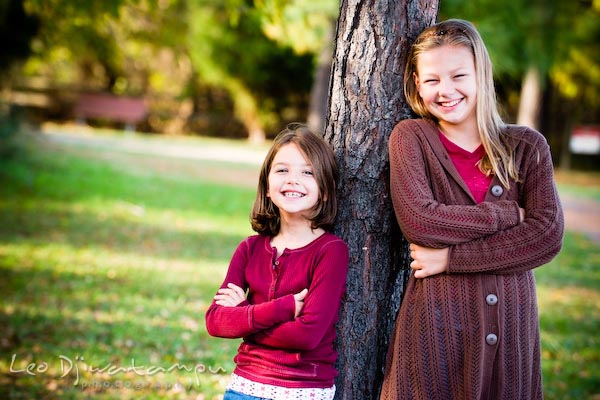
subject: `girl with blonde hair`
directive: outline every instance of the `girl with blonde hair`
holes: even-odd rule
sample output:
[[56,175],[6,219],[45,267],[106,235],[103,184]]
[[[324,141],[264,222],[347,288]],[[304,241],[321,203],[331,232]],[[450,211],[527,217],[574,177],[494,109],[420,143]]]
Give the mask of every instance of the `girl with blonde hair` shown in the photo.
[[484,399],[491,400],[542,399],[542,388],[538,313],[533,269],[550,261],[562,247],[563,215],[553,176],[553,165],[548,144],[540,133],[527,127],[504,124],[498,113],[490,58],[478,32],[470,22],[456,19],[441,22],[424,30],[411,47],[404,77],[407,102],[421,118],[401,121],[393,130],[389,143],[391,196],[397,220],[410,249],[412,273],[405,292],[389,347],[381,399],[415,400]]

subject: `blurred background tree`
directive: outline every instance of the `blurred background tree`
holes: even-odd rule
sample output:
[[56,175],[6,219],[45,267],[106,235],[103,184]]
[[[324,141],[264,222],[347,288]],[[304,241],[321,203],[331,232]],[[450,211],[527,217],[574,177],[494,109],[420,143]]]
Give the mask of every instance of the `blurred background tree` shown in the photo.
[[6,0],[0,3],[0,41],[2,45],[2,52],[0,52],[0,157],[11,151],[9,141],[14,135],[18,121],[11,110],[12,106],[8,98],[11,88],[12,77],[19,74],[21,65],[29,56],[31,52],[31,40],[37,33],[40,24],[36,17],[26,14],[21,0]]
[[258,0],[254,2],[261,11],[263,30],[268,37],[277,42],[291,47],[299,54],[312,54],[316,56],[309,108],[306,119],[309,126],[316,131],[323,131],[325,122],[334,42],[334,34],[339,5],[337,0]]
[[[296,16],[292,13],[288,23],[288,10],[294,7],[294,3],[282,1],[277,2],[263,1],[254,3],[237,0],[198,0],[189,2],[190,11],[189,15],[190,33],[189,50],[193,65],[202,81],[226,90],[233,102],[234,115],[243,123],[252,142],[262,142],[265,137],[265,126],[275,132],[286,121],[305,119],[304,113],[308,103],[314,65],[314,57],[311,46],[316,47],[309,39],[309,46],[291,45],[297,41],[288,33],[287,24],[298,23],[293,20]],[[300,11],[299,19],[309,21],[312,14]],[[305,30],[307,38],[311,36],[311,30]]]
[[16,62],[25,60],[30,54],[30,41],[36,34],[39,26],[39,22],[37,18],[26,14],[21,0],[5,0],[0,5],[0,39],[3,44],[3,49],[0,55],[0,69],[3,73],[2,76],[6,77],[6,73]]

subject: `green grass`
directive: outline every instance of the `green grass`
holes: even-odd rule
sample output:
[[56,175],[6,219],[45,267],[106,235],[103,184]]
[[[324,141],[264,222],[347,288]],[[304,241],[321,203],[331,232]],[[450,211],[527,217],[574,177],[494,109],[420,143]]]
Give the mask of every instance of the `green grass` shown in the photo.
[[600,317],[600,246],[580,235],[567,232],[562,251],[553,262],[536,270],[541,329],[543,370],[545,387],[546,399],[598,399],[600,395]]
[[[34,150],[2,162],[0,176],[0,336],[0,398],[84,398],[93,394],[95,398],[188,398],[192,394],[202,394],[208,399],[218,397],[233,366],[231,358],[238,343],[208,337],[204,325],[204,312],[224,275],[231,254],[243,237],[249,234],[248,214],[255,191],[249,184],[226,185],[190,178],[174,172],[182,167],[182,162],[163,160],[159,169],[140,168],[141,156],[130,156],[107,160],[101,155],[80,157],[70,148],[63,149],[37,143]],[[215,168],[214,164],[197,163],[196,168]],[[221,169],[242,169],[221,164]]]
[[[211,338],[205,332],[204,313],[224,275],[233,249],[250,231],[247,215],[254,197],[256,165],[169,159],[65,145],[52,145],[29,138],[30,146],[0,161],[0,398],[132,399],[187,398],[218,399],[233,368],[232,359],[239,341]],[[542,332],[544,378],[546,399],[597,399],[600,393],[600,294],[600,246],[579,235],[568,232],[562,253],[550,264],[536,270]],[[572,185],[569,189],[578,192],[580,185]]]

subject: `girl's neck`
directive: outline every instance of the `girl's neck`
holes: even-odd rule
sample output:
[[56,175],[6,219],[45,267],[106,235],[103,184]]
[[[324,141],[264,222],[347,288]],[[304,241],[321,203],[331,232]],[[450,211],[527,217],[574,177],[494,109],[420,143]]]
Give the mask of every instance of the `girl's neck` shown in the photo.
[[474,151],[482,144],[476,123],[459,125],[445,124],[441,123],[439,127],[443,134],[452,142],[458,146],[470,152]]
[[310,221],[306,220],[306,223],[299,223],[291,224],[287,223],[282,219],[279,233],[271,239],[271,246],[277,248],[277,256],[281,255],[285,249],[295,249],[303,247],[307,245],[325,233],[325,231],[321,228],[312,229],[311,226]]

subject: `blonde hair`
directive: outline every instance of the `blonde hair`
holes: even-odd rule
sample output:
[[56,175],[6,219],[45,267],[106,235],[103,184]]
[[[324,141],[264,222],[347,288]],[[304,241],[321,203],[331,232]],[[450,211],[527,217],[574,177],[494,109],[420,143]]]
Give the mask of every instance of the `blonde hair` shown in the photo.
[[418,37],[410,49],[404,75],[404,92],[408,103],[419,116],[431,119],[437,122],[436,118],[427,110],[419,94],[413,77],[417,72],[417,62],[420,55],[425,52],[445,45],[454,46],[463,46],[470,50],[474,57],[476,73],[477,95],[476,113],[479,135],[485,150],[486,154],[479,163],[479,167],[486,175],[495,174],[507,189],[510,185],[510,178],[519,182],[519,176],[512,147],[508,145],[506,136],[502,133],[505,124],[499,115],[494,84],[492,63],[482,38],[472,23],[457,19],[450,19],[434,25],[424,30]]
[[336,186],[339,175],[338,167],[332,149],[324,139],[311,131],[307,126],[297,123],[291,123],[274,138],[273,144],[266,156],[260,172],[256,198],[250,216],[252,228],[258,233],[273,236],[278,234],[280,227],[280,217],[279,210],[268,195],[268,178],[274,158],[283,145],[292,143],[296,144],[306,159],[311,165],[319,190],[319,198],[310,217],[312,229],[322,228],[326,230],[332,230],[337,210]]

